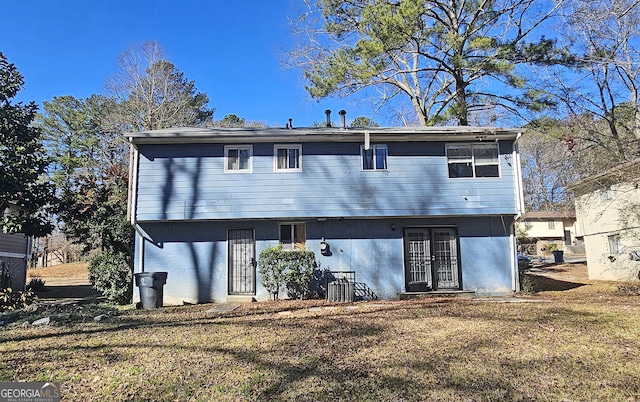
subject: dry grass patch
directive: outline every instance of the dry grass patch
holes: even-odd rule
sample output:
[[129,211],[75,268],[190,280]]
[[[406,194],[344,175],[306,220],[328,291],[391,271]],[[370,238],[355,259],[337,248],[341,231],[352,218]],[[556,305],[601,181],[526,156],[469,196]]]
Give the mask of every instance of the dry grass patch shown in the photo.
[[243,306],[230,313],[217,315],[206,314],[211,305],[173,307],[154,310],[129,310],[100,322],[29,328],[14,326],[0,330],[0,381],[61,381],[64,400],[114,400],[327,401],[344,400],[415,401],[521,401],[600,400],[631,401],[640,399],[640,298],[621,294],[608,284],[588,284],[566,290],[543,291],[527,299],[552,301],[542,303],[502,303],[449,299],[364,303],[337,306],[318,301],[257,303]]
[[84,278],[88,279],[88,262],[77,262],[75,263],[61,264],[56,266],[28,269],[28,277],[59,278]]

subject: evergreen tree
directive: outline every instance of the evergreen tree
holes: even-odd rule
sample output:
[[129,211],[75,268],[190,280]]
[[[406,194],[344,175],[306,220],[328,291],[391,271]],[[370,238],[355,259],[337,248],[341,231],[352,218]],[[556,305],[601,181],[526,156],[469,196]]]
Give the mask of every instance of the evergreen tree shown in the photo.
[[45,174],[50,162],[41,145],[41,130],[31,125],[37,113],[37,105],[33,102],[26,104],[20,102],[13,104],[12,100],[24,85],[24,79],[13,63],[9,63],[4,55],[0,52],[0,229],[6,233],[22,233],[35,236],[43,236],[51,232],[53,227],[44,209],[54,207],[55,199],[52,184],[46,180]]
[[475,114],[493,113],[496,108],[505,109],[520,116],[526,109],[539,110],[551,102],[543,91],[529,87],[525,71],[518,67],[573,62],[573,58],[563,50],[556,47],[556,42],[544,37],[532,38],[539,27],[557,11],[558,7],[553,2],[526,0],[484,0],[462,1],[436,0],[357,0],[346,2],[339,0],[308,0],[309,11],[301,17],[303,38],[310,38],[301,47],[291,52],[292,63],[302,69],[309,83],[307,89],[312,97],[346,96],[371,89],[379,104],[409,101],[417,123],[421,125],[452,123],[467,125]]

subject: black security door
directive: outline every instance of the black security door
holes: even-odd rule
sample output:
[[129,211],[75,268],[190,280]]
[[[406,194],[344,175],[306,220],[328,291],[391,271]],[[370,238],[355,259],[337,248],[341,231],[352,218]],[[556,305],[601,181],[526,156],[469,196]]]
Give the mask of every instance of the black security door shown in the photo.
[[419,292],[437,289],[460,289],[458,251],[457,238],[455,228],[411,228],[404,231],[405,278],[406,292]]
[[251,229],[244,229],[240,230],[229,230],[228,235],[228,251],[229,287],[229,294],[234,295],[255,295],[255,282],[256,278],[255,265],[255,246],[254,231]]

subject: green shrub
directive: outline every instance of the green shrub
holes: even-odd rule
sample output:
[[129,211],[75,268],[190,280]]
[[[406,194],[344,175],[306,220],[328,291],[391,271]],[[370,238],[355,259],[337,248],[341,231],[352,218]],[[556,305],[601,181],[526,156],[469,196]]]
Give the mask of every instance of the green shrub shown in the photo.
[[520,276],[520,290],[523,294],[532,295],[536,294],[535,285],[535,284],[531,276],[532,275],[524,274]]
[[280,263],[279,256],[280,252],[282,249],[281,245],[266,249],[260,253],[258,261],[258,271],[261,278],[261,282],[265,288],[273,298],[275,300],[277,300],[280,289],[283,285],[284,281],[284,274],[283,276],[284,264]]
[[109,302],[117,304],[125,304],[130,303],[132,296],[132,273],[125,257],[119,253],[104,253],[93,258],[90,263],[89,268],[89,279],[93,288],[100,292],[106,297]]
[[316,264],[315,261],[315,254],[310,251],[294,251],[292,252],[287,252],[288,257],[287,262],[287,269],[285,272],[285,286],[287,291],[287,295],[291,298],[300,299],[308,298],[310,291],[310,284]]
[[31,290],[23,291],[16,291],[11,288],[11,281],[8,264],[4,261],[0,261],[0,311],[22,309],[32,304],[36,301],[37,297]]
[[9,287],[4,289],[0,289],[0,311],[11,310],[15,310],[24,308],[32,304],[37,300],[37,296],[33,292],[29,290],[25,291],[15,291]]
[[297,250],[293,251],[288,251],[282,250],[281,244],[264,250],[260,253],[258,263],[262,284],[269,292],[272,296],[274,300],[278,299],[280,291],[284,286],[289,297],[300,299],[307,297],[309,294],[309,287],[313,272],[316,266],[314,253],[310,251]]
[[44,290],[45,286],[45,282],[41,277],[36,275],[36,276],[31,277],[31,278],[27,286],[27,289],[32,291],[37,292]]

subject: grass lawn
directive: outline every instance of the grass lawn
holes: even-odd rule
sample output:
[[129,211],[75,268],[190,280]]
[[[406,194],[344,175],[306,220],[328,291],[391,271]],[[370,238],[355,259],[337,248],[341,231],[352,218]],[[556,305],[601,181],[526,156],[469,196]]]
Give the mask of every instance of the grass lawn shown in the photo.
[[127,310],[99,322],[88,321],[24,328],[17,322],[0,329],[0,381],[60,381],[63,400],[190,400],[251,401],[255,400],[310,401],[504,401],[640,401],[640,296],[619,293],[615,284],[590,282],[560,269],[555,276],[534,277],[538,295],[508,299],[536,302],[518,302],[436,299],[332,305],[320,301],[255,303],[241,306],[231,313],[207,314],[212,305],[169,307],[156,310]]

